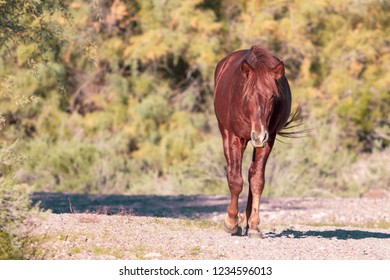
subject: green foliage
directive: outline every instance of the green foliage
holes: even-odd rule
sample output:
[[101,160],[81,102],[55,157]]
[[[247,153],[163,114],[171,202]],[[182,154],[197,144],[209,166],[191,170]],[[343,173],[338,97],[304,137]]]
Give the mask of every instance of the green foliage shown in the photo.
[[[57,96],[58,80],[64,72],[62,64],[57,64],[53,61],[59,54],[59,46],[66,39],[61,31],[67,16],[67,11],[62,1],[53,0],[45,1],[0,1],[0,138],[0,259],[20,259],[25,257],[28,243],[28,234],[36,225],[34,219],[39,211],[35,208],[31,208],[29,194],[31,189],[29,185],[18,182],[13,178],[21,164],[26,161],[25,151],[19,153],[20,143],[24,144],[24,136],[35,134],[35,123],[31,123],[31,118],[36,118],[39,113],[37,102],[37,96],[46,97],[50,96],[51,90],[55,87]],[[45,128],[48,133],[54,128],[41,123],[37,125]],[[46,117],[59,117],[48,113]],[[34,105],[26,110],[26,105]],[[60,122],[58,118],[51,123]],[[48,135],[53,138],[57,135]]]
[[37,208],[31,209],[30,203],[29,192],[30,189],[28,185],[15,183],[12,179],[3,177],[0,180],[0,260],[9,259],[22,259],[24,256],[26,248],[26,241],[30,230],[35,226],[35,222],[33,222],[33,218],[38,212]]
[[128,60],[136,64],[138,61],[144,64],[153,61],[158,63],[160,67],[169,67],[170,60],[173,59],[173,67],[177,67],[180,59],[186,61],[188,65],[191,65],[191,71],[199,71],[206,77],[212,74],[214,64],[218,59],[220,43],[217,38],[221,25],[216,21],[215,16],[211,11],[198,8],[202,1],[198,0],[190,0],[186,1],[172,0],[167,2],[148,0],[150,1],[139,1],[140,9],[138,13],[142,33],[130,39],[130,45],[126,48],[124,53]]
[[[302,1],[265,1],[255,0],[233,1],[172,0],[166,1],[148,0],[58,1],[0,1],[0,11],[9,13],[0,20],[0,27],[5,28],[0,38],[0,122],[3,152],[17,139],[18,152],[26,158],[15,176],[19,181],[33,185],[35,190],[91,193],[159,193],[164,194],[227,193],[222,145],[213,111],[213,71],[218,61],[232,51],[261,43],[284,61],[295,104],[302,101],[305,112],[311,115],[307,127],[314,129],[308,137],[293,141],[293,145],[277,144],[269,162],[266,192],[273,195],[359,195],[375,184],[386,187],[387,177],[382,159],[389,155],[390,121],[389,4],[385,1]],[[15,172],[12,165],[1,165],[1,172]],[[251,149],[249,146],[244,163],[244,174],[250,159]],[[33,15],[10,17],[9,15],[29,10]],[[368,171],[354,177],[363,167],[366,159]]]
[[63,1],[54,0],[44,1],[36,0],[38,1],[6,0],[0,2],[0,13],[2,16],[0,20],[0,28],[2,31],[0,34],[0,45],[9,48],[16,42],[26,44],[32,50],[31,55],[40,48],[53,48],[58,42],[60,32],[60,26],[61,22],[52,21],[52,16],[56,14],[61,14],[65,15],[67,11]]
[[340,128],[333,124],[328,123],[312,119],[309,123],[315,127],[307,137],[300,139],[289,144],[277,143],[270,157],[267,173],[267,177],[270,187],[264,191],[267,194],[272,195],[285,196],[289,194],[300,196],[328,196],[356,195],[365,191],[363,185],[359,190],[351,191],[351,187],[345,178],[346,168],[350,166],[355,160],[355,155],[342,147],[340,144]]

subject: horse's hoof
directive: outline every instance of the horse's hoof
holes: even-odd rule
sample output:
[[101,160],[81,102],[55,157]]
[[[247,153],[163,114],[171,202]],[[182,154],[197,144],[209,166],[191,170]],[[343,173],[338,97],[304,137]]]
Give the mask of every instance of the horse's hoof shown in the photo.
[[229,227],[225,222],[224,224],[224,231],[233,235],[238,233],[239,229],[239,226],[237,225],[233,227]]
[[241,220],[239,216],[237,218],[237,223],[234,225],[230,225],[227,220],[228,217],[226,215],[224,222],[224,231],[233,235],[241,234],[241,231],[242,233],[240,222],[241,224]]
[[249,229],[248,232],[248,237],[250,238],[257,239],[261,239],[263,237],[261,231],[256,229]]

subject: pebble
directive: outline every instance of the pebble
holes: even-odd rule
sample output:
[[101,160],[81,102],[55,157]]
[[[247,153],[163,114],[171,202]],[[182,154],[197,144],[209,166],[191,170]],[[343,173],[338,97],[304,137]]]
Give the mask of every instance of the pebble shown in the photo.
[[159,253],[152,252],[147,254],[144,256],[144,258],[149,259],[157,259],[163,256]]

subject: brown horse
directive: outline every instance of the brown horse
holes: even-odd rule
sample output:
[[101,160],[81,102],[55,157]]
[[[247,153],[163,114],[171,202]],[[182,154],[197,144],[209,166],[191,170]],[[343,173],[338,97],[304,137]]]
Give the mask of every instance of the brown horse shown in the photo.
[[[244,235],[248,231],[249,237],[261,237],[259,226],[260,222],[259,211],[260,201],[265,179],[264,174],[267,161],[277,135],[289,123],[288,119],[291,111],[291,94],[289,85],[285,76],[284,63],[260,46],[254,46],[249,50],[242,50],[234,52],[222,59],[217,65],[215,73],[214,108],[223,142],[224,153],[227,163],[227,180],[231,195],[231,201],[227,209],[224,225],[226,231],[233,234],[237,234],[242,230]],[[242,159],[244,151],[249,140],[254,147],[251,165],[249,171],[249,193],[246,210],[240,219],[238,207],[238,198],[243,188],[242,167]]]

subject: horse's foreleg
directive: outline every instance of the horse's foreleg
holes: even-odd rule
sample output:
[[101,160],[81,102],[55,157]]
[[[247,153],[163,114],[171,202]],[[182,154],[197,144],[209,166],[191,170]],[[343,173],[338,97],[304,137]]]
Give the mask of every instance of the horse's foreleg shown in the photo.
[[242,158],[247,142],[247,141],[233,135],[227,132],[227,130],[221,129],[223,140],[224,152],[227,163],[227,179],[230,192],[231,196],[231,201],[227,208],[227,214],[224,221],[224,227],[226,232],[234,234],[238,232],[239,228],[239,217],[238,200],[239,196],[242,191],[243,187],[242,168]]
[[255,148],[253,153],[252,162],[249,171],[249,181],[250,187],[247,206],[246,213],[248,232],[249,237],[261,237],[261,234],[259,226],[260,222],[260,206],[261,196],[264,188],[265,180],[265,169],[267,160],[270,153],[273,145],[273,141],[269,141],[264,148]]
[[225,231],[234,234],[239,230],[239,224],[240,220],[239,217],[238,200],[239,196],[242,191],[243,187],[243,181],[241,173],[241,167],[234,164],[228,165],[228,170],[227,179],[231,196],[230,203],[227,208],[227,214],[225,218]]

